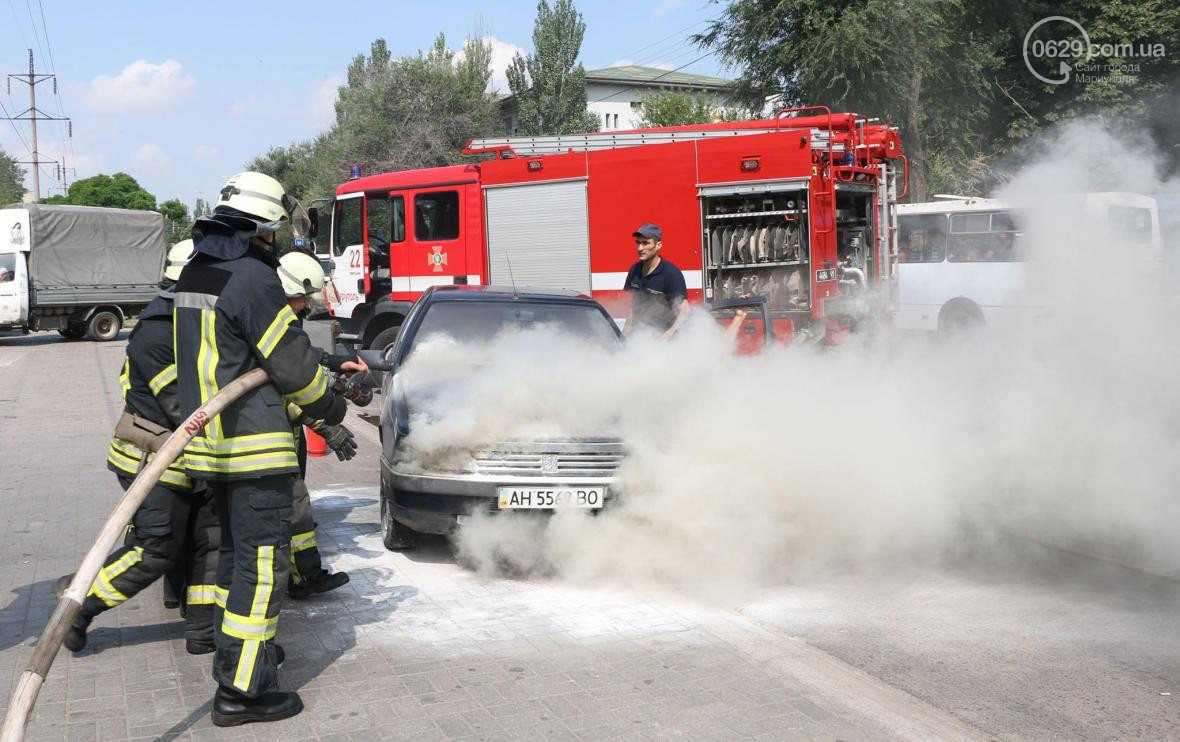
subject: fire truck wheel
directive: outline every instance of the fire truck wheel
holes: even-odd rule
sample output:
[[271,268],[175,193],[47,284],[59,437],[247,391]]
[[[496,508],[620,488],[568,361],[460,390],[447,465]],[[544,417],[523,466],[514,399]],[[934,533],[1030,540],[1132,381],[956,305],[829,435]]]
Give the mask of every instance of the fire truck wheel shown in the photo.
[[389,497],[383,492],[380,496],[380,510],[383,544],[390,551],[402,551],[410,549],[416,545],[417,533],[411,529],[392,518],[392,509],[389,504]]

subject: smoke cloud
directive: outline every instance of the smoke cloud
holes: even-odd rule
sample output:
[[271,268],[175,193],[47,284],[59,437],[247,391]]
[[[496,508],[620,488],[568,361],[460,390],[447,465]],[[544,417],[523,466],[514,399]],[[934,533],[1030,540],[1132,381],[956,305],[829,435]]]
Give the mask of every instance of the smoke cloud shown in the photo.
[[836,571],[903,568],[996,549],[1014,539],[1095,551],[1157,570],[1180,572],[1180,546],[1172,525],[1180,522],[1180,418],[1174,290],[1164,282],[1158,254],[1129,247],[1079,214],[1077,192],[1124,191],[1152,194],[1178,190],[1153,174],[1151,152],[1093,123],[1060,130],[997,196],[1020,206],[1030,255],[1023,292],[1030,309],[967,338],[948,341],[879,332],[825,352],[809,346],[776,347],[756,356],[738,356],[716,322],[698,312],[673,343],[638,337],[619,349],[594,349],[543,330],[513,333],[484,348],[470,348],[440,340],[418,351],[401,374],[415,402],[410,447],[423,467],[458,461],[488,441],[552,436],[609,435],[621,438],[629,451],[620,473],[626,496],[596,517],[564,511],[551,518],[486,516],[463,528],[456,538],[460,556],[479,570],[548,574],[583,583],[604,582],[725,598],[765,585]]

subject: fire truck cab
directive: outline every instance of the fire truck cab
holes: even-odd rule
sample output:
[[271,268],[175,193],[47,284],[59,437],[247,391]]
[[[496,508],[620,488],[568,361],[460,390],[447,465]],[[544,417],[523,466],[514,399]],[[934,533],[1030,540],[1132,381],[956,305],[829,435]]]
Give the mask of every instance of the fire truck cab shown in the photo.
[[856,115],[820,113],[802,116],[794,109],[772,119],[579,135],[471,140],[463,153],[485,159],[472,164],[379,174],[353,179],[339,186],[331,209],[329,310],[338,322],[337,340],[352,347],[383,348],[391,344],[412,302],[431,285],[483,284],[572,289],[597,298],[617,320],[626,318],[630,304],[622,285],[636,255],[632,230],[650,221],[664,230],[663,257],[683,269],[691,301],[714,301],[764,295],[776,335],[821,337],[854,326],[861,317],[889,312],[894,296],[897,185],[905,173],[897,130]]

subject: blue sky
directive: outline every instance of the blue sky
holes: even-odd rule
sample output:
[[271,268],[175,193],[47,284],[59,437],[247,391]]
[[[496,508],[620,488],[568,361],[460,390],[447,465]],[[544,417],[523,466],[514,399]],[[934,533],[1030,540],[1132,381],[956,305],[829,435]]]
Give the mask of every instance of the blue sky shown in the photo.
[[[175,196],[191,206],[197,197],[207,198],[249,159],[273,146],[311,137],[331,124],[335,92],[351,59],[382,36],[396,54],[411,54],[428,47],[441,31],[454,49],[478,28],[492,40],[498,68],[505,66],[516,48],[530,50],[535,2],[480,3],[467,0],[434,0],[430,2],[244,2],[239,4],[154,2],[60,2],[56,0],[0,0],[0,73],[27,72],[27,48],[33,47],[38,72],[57,72],[60,96],[53,97],[49,82],[38,86],[38,108],[56,115],[60,109],[73,119],[73,140],[67,140],[62,123],[39,124],[41,159],[66,158],[72,180],[100,173],[129,172],[161,201]],[[581,59],[587,70],[619,63],[636,63],[672,69],[687,63],[704,53],[686,40],[723,7],[703,0],[579,1],[587,27]],[[0,148],[28,160],[29,123],[0,123]],[[11,116],[28,107],[27,86],[13,82],[10,96],[0,87],[0,99]],[[683,70],[701,74],[726,74],[711,55]],[[51,165],[42,166],[41,195],[61,192]]]

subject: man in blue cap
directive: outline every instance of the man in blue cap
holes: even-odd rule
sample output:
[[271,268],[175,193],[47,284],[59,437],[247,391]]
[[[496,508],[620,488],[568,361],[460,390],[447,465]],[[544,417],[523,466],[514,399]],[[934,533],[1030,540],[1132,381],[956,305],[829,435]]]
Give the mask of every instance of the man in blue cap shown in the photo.
[[639,260],[629,270],[624,287],[632,296],[632,305],[630,315],[624,325],[624,334],[629,336],[636,327],[646,327],[661,333],[663,339],[670,339],[688,317],[690,310],[684,276],[679,268],[660,256],[662,245],[662,231],[659,226],[649,223],[639,227],[634,233]]

